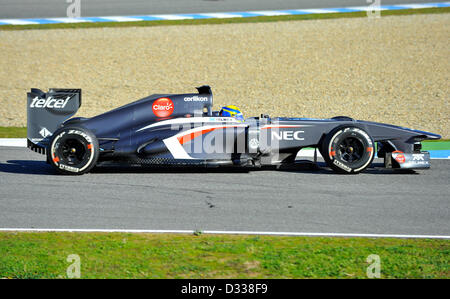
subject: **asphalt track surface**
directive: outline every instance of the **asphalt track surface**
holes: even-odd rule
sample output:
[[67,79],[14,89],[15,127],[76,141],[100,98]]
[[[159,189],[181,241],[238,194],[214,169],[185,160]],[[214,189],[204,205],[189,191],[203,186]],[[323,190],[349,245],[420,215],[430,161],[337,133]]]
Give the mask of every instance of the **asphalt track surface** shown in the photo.
[[68,176],[56,175],[51,166],[47,165],[43,156],[24,148],[0,147],[0,228],[101,229],[188,230],[337,233],[431,235],[450,235],[450,209],[449,194],[450,160],[432,160],[432,169],[400,174],[389,170],[373,168],[359,175],[336,175],[326,168],[311,170],[305,167],[294,171],[278,171],[270,170],[245,172],[192,169],[184,170],[142,170],[130,168],[99,168],[93,173],[81,176]]
[[[354,6],[367,6],[371,4],[364,0],[250,0],[126,0],[81,0],[81,17],[106,16],[140,15],[157,14],[199,13],[216,12],[224,12],[262,10],[303,9],[312,8],[328,8]],[[35,18],[58,17],[67,17],[67,7],[71,4],[64,0],[0,0],[0,18]],[[381,5],[444,2],[437,0],[382,0]]]

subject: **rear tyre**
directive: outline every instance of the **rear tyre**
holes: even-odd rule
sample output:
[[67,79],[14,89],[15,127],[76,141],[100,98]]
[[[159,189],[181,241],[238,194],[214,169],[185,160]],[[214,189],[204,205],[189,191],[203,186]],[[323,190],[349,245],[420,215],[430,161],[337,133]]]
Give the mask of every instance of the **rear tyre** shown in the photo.
[[373,140],[368,133],[361,129],[356,127],[340,127],[330,132],[325,138],[321,145],[321,153],[328,166],[336,172],[341,173],[353,174],[358,173],[366,169],[372,162],[374,158],[374,144]]
[[52,137],[47,152],[47,159],[51,165],[57,169],[57,171],[63,174],[76,175],[80,175],[89,172],[95,165],[98,159],[99,153],[99,146],[98,141],[94,134],[89,130],[85,128],[77,126],[68,126],[60,129],[55,132]]

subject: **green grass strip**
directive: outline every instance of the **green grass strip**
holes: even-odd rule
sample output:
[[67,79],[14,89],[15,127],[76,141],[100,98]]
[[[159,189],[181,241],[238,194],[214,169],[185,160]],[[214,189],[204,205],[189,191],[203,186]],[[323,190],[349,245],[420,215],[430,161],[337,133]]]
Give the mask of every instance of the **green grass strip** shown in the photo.
[[[148,21],[124,22],[72,23],[48,24],[24,25],[1,25],[0,30],[15,30],[42,29],[94,28],[107,27],[130,27],[153,26],[187,25],[218,24],[243,23],[275,22],[282,21],[293,21],[302,20],[325,19],[350,18],[368,17],[366,12],[351,12],[349,13],[338,13],[316,14],[295,15],[281,16],[267,16],[240,18],[212,19],[180,20]],[[381,11],[381,16],[402,15],[424,14],[441,13],[446,13],[450,12],[449,6],[444,8],[436,8],[414,9],[397,10]]]
[[423,146],[422,149],[426,151],[433,150],[450,150],[450,141],[434,141],[432,142],[423,142],[422,145]]
[[0,138],[26,138],[27,136],[27,128],[25,127],[0,127]]
[[71,263],[66,261],[69,255],[76,254],[81,258],[81,278],[365,278],[368,265],[367,256],[375,254],[381,258],[381,278],[450,278],[450,267],[448,260],[450,253],[450,240],[412,239],[328,238],[304,237],[248,236],[153,234],[107,233],[28,233],[0,232],[0,278],[67,278],[66,269]]

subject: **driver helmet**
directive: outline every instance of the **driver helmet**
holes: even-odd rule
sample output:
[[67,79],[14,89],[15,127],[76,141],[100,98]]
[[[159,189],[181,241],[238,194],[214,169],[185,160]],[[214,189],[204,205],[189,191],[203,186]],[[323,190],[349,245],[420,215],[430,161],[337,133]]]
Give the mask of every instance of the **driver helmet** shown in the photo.
[[223,106],[219,113],[220,116],[229,117],[233,117],[237,120],[242,121],[244,121],[244,118],[242,113],[239,108],[233,105]]

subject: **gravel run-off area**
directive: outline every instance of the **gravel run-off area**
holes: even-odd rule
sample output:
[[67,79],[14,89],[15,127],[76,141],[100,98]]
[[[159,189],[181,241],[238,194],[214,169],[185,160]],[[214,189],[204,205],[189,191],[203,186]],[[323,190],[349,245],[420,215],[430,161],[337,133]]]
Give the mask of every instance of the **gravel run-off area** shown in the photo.
[[216,110],[222,105],[233,104],[241,108],[246,116],[255,116],[264,113],[275,116],[319,117],[324,118],[343,114],[355,118],[389,123],[434,132],[449,138],[450,14],[432,14],[373,18],[362,18],[239,24],[77,29],[0,31],[0,126],[26,126],[26,93],[32,86],[46,91],[49,87],[83,88],[83,105],[77,115],[89,117],[154,93],[182,93],[195,92],[194,87],[209,83],[213,88]]

